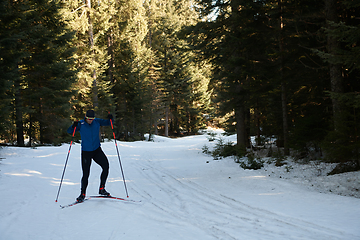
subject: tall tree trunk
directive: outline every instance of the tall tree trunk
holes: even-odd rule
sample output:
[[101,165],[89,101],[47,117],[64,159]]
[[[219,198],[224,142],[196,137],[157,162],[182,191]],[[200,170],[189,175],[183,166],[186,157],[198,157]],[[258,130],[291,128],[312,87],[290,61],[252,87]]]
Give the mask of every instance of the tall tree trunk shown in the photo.
[[[245,119],[246,119],[244,102],[243,89],[242,85],[246,79],[235,79],[235,93],[236,91],[235,110],[236,127],[237,137],[237,146],[241,148],[246,148],[248,144],[247,143],[247,137]],[[240,11],[243,4],[243,0],[234,0],[230,3],[232,11],[232,18],[233,18],[231,27],[233,34],[237,35],[238,31],[238,25],[237,21],[239,20],[238,16]],[[235,46],[233,46],[233,51],[232,56],[236,59],[241,58],[241,43],[237,42]],[[242,70],[238,65],[234,67],[233,71],[237,76],[241,76]]]
[[33,138],[34,138],[33,135],[33,120],[32,113],[30,113],[29,116],[29,129],[28,133],[29,139],[28,146],[30,147],[32,146]]
[[[169,135],[169,111],[170,105],[171,103],[169,98],[166,102],[165,100],[166,107],[165,114],[165,136],[168,137]],[[168,72],[167,71],[167,50],[165,46],[164,59],[164,73]]]
[[237,137],[237,143],[238,147],[242,148],[246,148],[247,144],[246,137],[246,133],[245,114],[245,110],[243,105],[238,105],[236,109],[235,110],[236,125]]
[[256,101],[256,106],[257,106],[254,111],[256,126],[256,134],[257,136],[256,145],[259,146],[261,145],[261,134],[260,117],[260,112],[258,108],[259,106],[258,98]]
[[284,150],[284,155],[288,156],[290,153],[288,145],[288,122],[287,105],[286,86],[286,85],[285,81],[282,81],[281,86],[281,94],[282,110],[283,128],[283,132]]
[[278,0],[278,6],[280,14],[279,25],[280,30],[279,33],[279,43],[280,63],[280,67],[279,71],[281,84],[281,98],[282,108],[283,130],[284,151],[284,155],[289,155],[288,138],[288,118],[287,109],[286,82],[283,75],[284,75],[283,71],[284,69],[283,56],[284,52],[283,31],[283,13],[282,0]]
[[[246,108],[244,104],[244,100],[242,83],[238,82],[235,88],[237,97],[235,107],[235,115],[236,123],[237,143],[238,147],[242,148],[246,148],[248,145],[247,138],[248,140],[248,135],[246,131],[246,115],[245,110]],[[240,71],[238,67],[234,70],[236,71]]]
[[[90,48],[92,51],[93,57],[93,61],[95,61],[94,41],[93,31],[93,27],[91,19],[91,0],[87,0],[87,4],[88,10],[87,14],[89,27],[89,42]],[[93,107],[94,109],[98,107],[98,100],[96,76],[96,70],[95,67],[92,73],[93,83]]]
[[154,125],[155,130],[154,133],[156,135],[158,135],[158,121],[157,120],[153,121],[155,122]]
[[114,83],[113,74],[114,61],[113,44],[114,41],[113,40],[112,30],[110,29],[108,33],[108,53],[109,57],[108,64],[108,76],[111,83]]
[[133,105],[131,109],[132,113],[132,135],[135,136],[137,131],[136,130],[136,126],[135,111],[134,107]]
[[128,125],[127,108],[127,103],[126,99],[124,95],[121,96],[122,100],[123,101],[118,101],[122,103],[122,105],[121,109],[124,114],[123,120],[122,122],[124,129],[124,137],[126,142],[128,139]]
[[169,106],[166,106],[165,117],[165,136],[168,137],[169,135],[168,124],[169,126]]
[[[335,93],[343,93],[342,78],[342,70],[340,64],[333,64],[329,63],[329,73],[331,85],[331,91]],[[337,8],[337,0],[325,0],[326,21],[338,23]],[[342,123],[341,118],[341,106],[340,102],[336,99],[332,98],[333,111],[334,123],[334,129],[335,131],[339,130]],[[327,37],[327,49],[329,54],[335,54],[339,48],[339,44],[337,40],[329,34]],[[328,23],[328,27],[331,28],[331,27]]]
[[43,116],[44,118],[43,113],[42,100],[40,97],[39,102],[39,109],[37,114],[39,125],[39,138],[40,144],[43,144],[44,142],[44,133],[45,125],[44,127]]
[[23,120],[22,103],[20,90],[20,86],[19,81],[15,81],[16,88],[15,99],[15,123],[16,127],[17,143],[18,146],[24,146],[24,137]]

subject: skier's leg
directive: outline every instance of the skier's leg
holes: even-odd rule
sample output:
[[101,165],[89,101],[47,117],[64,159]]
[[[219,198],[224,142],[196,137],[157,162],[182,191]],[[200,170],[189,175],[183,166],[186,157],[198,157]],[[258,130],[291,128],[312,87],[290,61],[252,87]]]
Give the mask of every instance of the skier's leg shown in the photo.
[[104,188],[106,183],[107,178],[109,173],[109,164],[108,160],[106,156],[100,147],[96,150],[94,151],[97,153],[95,153],[93,158],[95,162],[101,166],[102,170],[102,172],[100,178],[100,188]]
[[91,161],[93,153],[94,152],[82,151],[81,157],[82,161],[81,162],[82,166],[82,170],[83,174],[81,181],[81,193],[86,193],[86,189],[88,185],[88,180],[90,173]]

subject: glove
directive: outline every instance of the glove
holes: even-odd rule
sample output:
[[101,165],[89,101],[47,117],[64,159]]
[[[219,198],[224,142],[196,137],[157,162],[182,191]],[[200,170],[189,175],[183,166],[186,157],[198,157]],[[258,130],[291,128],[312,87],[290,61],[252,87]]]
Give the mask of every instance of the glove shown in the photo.
[[78,121],[74,121],[73,126],[72,124],[72,128],[73,128],[77,127],[78,123]]
[[108,114],[108,118],[109,120],[113,120],[113,115],[112,114]]

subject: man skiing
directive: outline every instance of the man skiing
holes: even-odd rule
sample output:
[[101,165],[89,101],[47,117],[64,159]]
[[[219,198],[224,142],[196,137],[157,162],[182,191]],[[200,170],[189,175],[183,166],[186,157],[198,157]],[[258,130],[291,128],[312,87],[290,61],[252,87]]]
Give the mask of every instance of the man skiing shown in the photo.
[[100,177],[100,181],[99,194],[106,196],[110,196],[110,193],[105,190],[105,184],[108,176],[109,170],[109,163],[107,158],[101,148],[100,141],[100,126],[107,126],[111,125],[110,119],[112,121],[113,117],[110,113],[107,120],[103,119],[95,118],[95,112],[92,110],[88,110],[83,120],[73,122],[73,125],[68,128],[67,132],[71,134],[73,133],[75,126],[76,128],[76,132],[80,132],[81,136],[81,149],[82,147],[81,156],[82,174],[81,185],[81,192],[80,196],[76,200],[79,202],[83,202],[85,198],[87,185],[88,185],[88,180],[90,173],[90,167],[93,159],[97,164],[101,166],[102,172]]

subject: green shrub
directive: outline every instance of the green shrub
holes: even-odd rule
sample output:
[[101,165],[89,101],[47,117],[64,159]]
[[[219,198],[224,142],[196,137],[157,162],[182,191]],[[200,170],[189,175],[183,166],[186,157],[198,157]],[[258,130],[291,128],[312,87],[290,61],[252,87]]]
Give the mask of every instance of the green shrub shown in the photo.
[[253,154],[252,152],[246,155],[248,156],[241,161],[240,158],[238,161],[240,165],[243,169],[251,169],[256,170],[261,169],[264,165],[264,161],[263,161],[259,158],[255,158],[254,152]]
[[212,152],[211,152],[207,146],[203,146],[202,151],[202,152],[206,154],[210,154],[214,159],[214,160],[218,160],[227,157],[232,156],[241,157],[245,155],[246,151],[246,149],[239,148],[238,146],[233,144],[232,142],[228,142],[224,143],[224,140],[220,138],[215,145]]
[[209,141],[213,141],[217,139],[216,138],[217,134],[213,132],[209,132],[206,134],[210,136],[208,137],[207,137]]

